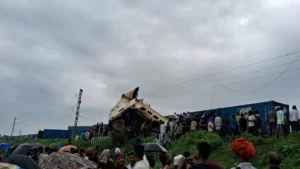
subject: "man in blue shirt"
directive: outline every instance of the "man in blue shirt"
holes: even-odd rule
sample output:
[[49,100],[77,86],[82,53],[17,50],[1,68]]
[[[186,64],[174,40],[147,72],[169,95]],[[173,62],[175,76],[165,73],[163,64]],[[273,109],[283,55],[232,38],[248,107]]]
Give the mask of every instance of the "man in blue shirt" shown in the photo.
[[58,143],[57,141],[56,146],[57,150],[59,150],[62,146],[62,144],[60,140],[58,140]]
[[232,140],[235,140],[235,135],[236,135],[238,131],[237,132],[238,126],[237,119],[236,121],[235,115],[231,115],[233,116],[229,119],[229,128],[232,136]]

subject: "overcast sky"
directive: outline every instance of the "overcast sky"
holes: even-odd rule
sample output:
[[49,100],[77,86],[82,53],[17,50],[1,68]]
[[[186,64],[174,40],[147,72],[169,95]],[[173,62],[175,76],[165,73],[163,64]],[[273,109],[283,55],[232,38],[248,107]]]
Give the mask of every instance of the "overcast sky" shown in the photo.
[[[76,1],[6,0],[2,0],[0,7],[0,100],[1,111],[0,134],[10,134],[14,117],[21,120],[15,128],[16,135],[21,129],[23,134],[36,133],[40,129],[65,129],[74,123],[78,89],[83,88],[81,111],[83,118],[79,119],[78,125],[90,125],[103,121],[107,124],[109,111],[120,100],[121,94],[140,86],[140,95],[152,108],[165,115],[177,112],[190,111],[229,106],[272,100],[300,106],[299,71],[291,71],[282,75],[278,80],[257,92],[251,92],[269,83],[293,61],[299,54],[284,57],[241,69],[192,81],[160,90],[153,90],[163,86],[230,69],[288,53],[300,50],[300,0],[254,0],[250,1],[232,0],[228,1],[194,0],[160,0],[142,1],[138,0],[116,1]],[[212,103],[212,95],[215,84],[224,84],[229,89],[251,93],[245,94],[233,92],[221,86],[216,87]],[[289,70],[300,68],[300,64],[298,60],[290,66]]]

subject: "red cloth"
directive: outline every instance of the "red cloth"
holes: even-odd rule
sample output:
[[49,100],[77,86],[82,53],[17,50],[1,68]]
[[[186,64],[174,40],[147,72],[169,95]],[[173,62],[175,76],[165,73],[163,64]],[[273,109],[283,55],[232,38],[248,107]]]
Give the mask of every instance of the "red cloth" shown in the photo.
[[212,166],[216,169],[222,169],[222,168],[218,163],[208,160],[207,159],[208,164]]
[[256,156],[256,151],[251,142],[247,140],[244,138],[239,138],[235,140],[232,145],[232,151],[236,153],[237,156],[243,159],[249,160],[251,158]]

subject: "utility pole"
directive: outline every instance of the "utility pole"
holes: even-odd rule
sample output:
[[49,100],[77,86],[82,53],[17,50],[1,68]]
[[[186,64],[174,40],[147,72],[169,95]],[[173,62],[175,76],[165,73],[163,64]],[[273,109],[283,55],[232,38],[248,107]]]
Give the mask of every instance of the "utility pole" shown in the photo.
[[17,118],[14,118],[12,129],[11,135],[10,139],[12,139],[13,134],[15,125],[16,125],[16,122]]
[[21,131],[20,129],[19,134],[19,139],[21,140],[22,129]]
[[81,89],[80,88],[78,99],[76,113],[75,121],[72,134],[72,138],[75,136],[77,125],[79,114],[80,107],[82,94],[83,90]]

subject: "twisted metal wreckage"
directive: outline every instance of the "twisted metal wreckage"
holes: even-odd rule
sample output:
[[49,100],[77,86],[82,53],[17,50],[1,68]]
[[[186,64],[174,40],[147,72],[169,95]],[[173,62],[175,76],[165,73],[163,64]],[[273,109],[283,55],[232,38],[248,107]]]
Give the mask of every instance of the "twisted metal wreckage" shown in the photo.
[[142,130],[146,124],[147,126],[152,126],[147,128],[151,131],[147,131],[151,134],[155,133],[160,134],[160,125],[162,124],[166,125],[169,120],[154,110],[144,103],[143,99],[137,99],[139,88],[139,86],[133,90],[127,93],[122,95],[120,101],[114,106],[109,115],[109,128],[111,133],[114,140],[118,140],[118,142],[123,142],[133,138],[139,137],[146,132]]

